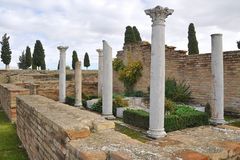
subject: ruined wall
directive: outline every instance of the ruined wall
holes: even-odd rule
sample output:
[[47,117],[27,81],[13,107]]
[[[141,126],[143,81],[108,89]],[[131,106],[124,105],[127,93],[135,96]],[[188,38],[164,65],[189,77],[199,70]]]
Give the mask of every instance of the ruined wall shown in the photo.
[[[166,46],[166,78],[174,78],[178,81],[186,81],[190,85],[192,93],[193,100],[198,103],[204,104],[211,103],[211,88],[212,90],[211,81],[212,80],[211,73],[211,54],[186,55],[186,51],[177,50],[173,47]],[[225,109],[227,111],[236,112],[240,113],[240,51],[229,51],[224,53],[224,81]],[[140,79],[135,88],[138,90],[147,91],[147,88],[150,84],[150,52],[151,48],[150,44],[146,43],[141,43],[143,44],[138,44],[132,47],[132,50],[129,50],[129,47],[124,47],[124,50],[119,52],[118,53],[117,57],[123,60],[127,64],[129,58],[133,57],[139,59],[143,62],[144,70],[142,78]],[[116,92],[123,91],[123,86],[118,79],[118,74],[114,71],[114,91]]]
[[0,104],[8,117],[12,122],[15,121],[16,121],[16,96],[19,95],[26,95],[30,94],[30,91],[21,87],[17,86],[13,84],[1,84],[0,87]]
[[[59,160],[70,159],[76,156],[75,153],[79,152],[75,147],[68,148],[68,144],[72,141],[90,136],[91,132],[93,131],[96,133],[102,130],[110,130],[114,128],[114,122],[105,120],[104,118],[97,114],[84,110],[80,110],[74,107],[59,103],[44,97],[37,95],[30,95],[26,96],[21,96],[17,98],[17,123],[16,123],[18,135],[27,152],[30,159],[33,160],[41,160],[46,159]],[[81,155],[77,155],[79,156],[75,159],[81,159]]]

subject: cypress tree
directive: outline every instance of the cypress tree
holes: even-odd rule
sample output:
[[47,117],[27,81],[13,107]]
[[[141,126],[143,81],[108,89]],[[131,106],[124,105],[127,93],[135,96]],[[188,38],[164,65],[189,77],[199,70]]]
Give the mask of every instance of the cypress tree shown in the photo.
[[26,55],[24,53],[24,51],[23,51],[21,56],[19,56],[19,61],[18,65],[19,69],[27,69],[28,68],[26,64]]
[[133,31],[137,42],[141,42],[142,40],[139,32],[137,28],[135,27],[137,26],[133,26]]
[[84,65],[87,69],[90,65],[90,62],[88,53],[86,52],[84,56]]
[[72,67],[74,71],[75,69],[75,64],[78,60],[77,52],[74,50],[72,56]]
[[194,24],[192,23],[190,23],[188,30],[188,54],[190,55],[195,54],[199,54],[198,43],[196,38],[196,34]]
[[57,70],[61,69],[60,68],[60,59],[58,62]]
[[2,38],[2,42],[0,42],[2,46],[1,51],[1,61],[7,66],[4,68],[9,69],[9,65],[11,61],[11,55],[12,53],[10,49],[9,40],[10,37],[5,33],[3,37]]
[[131,26],[127,26],[126,29],[125,33],[124,44],[128,44],[135,43],[136,42],[136,38],[134,34],[133,28]]
[[41,70],[46,70],[46,65],[44,60],[41,65]]
[[237,41],[237,46],[239,50],[240,48],[240,41]]
[[45,56],[43,47],[40,41],[41,40],[36,40],[35,47],[34,45],[34,50],[33,54],[32,63],[34,67],[33,67],[34,69],[36,65],[36,69],[38,67],[44,68],[42,69],[46,68],[45,63]]
[[26,64],[27,68],[31,67],[32,63],[31,51],[28,45],[26,48]]

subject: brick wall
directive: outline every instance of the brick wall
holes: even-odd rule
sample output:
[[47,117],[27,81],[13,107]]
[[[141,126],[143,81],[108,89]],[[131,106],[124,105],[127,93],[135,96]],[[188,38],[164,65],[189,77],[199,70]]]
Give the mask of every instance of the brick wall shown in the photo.
[[77,158],[76,152],[81,152],[76,148],[73,147],[69,148],[68,145],[70,142],[75,141],[79,139],[83,139],[90,136],[90,134],[101,132],[103,130],[109,130],[111,131],[114,127],[114,122],[107,121],[99,115],[94,113],[76,108],[63,104],[54,101],[42,96],[36,95],[29,95],[27,96],[19,96],[17,99],[17,123],[16,123],[18,135],[28,154],[30,160],[41,160],[45,159],[60,160],[69,159],[69,160],[73,157],[76,157],[73,159],[81,159],[79,154]]
[[0,103],[6,114],[11,121],[15,121],[16,119],[16,96],[19,95],[25,95],[30,94],[30,91],[27,89],[17,86],[13,84],[1,84],[0,87]]
[[[186,55],[186,51],[179,50],[175,50],[175,47],[166,46],[166,78],[174,78],[178,81],[186,81],[190,85],[192,92],[192,96],[194,101],[202,104],[211,103],[211,87],[212,89],[211,80],[212,80],[211,73],[211,54]],[[227,111],[236,112],[240,113],[240,50],[236,51],[230,51],[224,52],[224,81],[225,109]],[[140,60],[143,64],[144,68],[142,77],[135,86],[135,90],[141,90],[145,92],[150,84],[150,53],[151,47],[149,43],[143,43],[131,46],[125,46],[123,51],[118,51],[117,57],[121,59],[126,63],[133,60]],[[118,79],[118,74],[114,71],[114,92],[122,92],[124,89],[122,83]]]

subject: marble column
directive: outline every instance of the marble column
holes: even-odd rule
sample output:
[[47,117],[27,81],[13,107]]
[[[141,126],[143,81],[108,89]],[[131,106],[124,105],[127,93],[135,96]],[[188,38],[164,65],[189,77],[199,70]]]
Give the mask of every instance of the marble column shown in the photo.
[[79,61],[78,60],[75,64],[75,72],[74,70],[75,76],[75,106],[78,107],[82,107],[82,75],[81,66],[81,62]]
[[212,50],[211,59],[212,79],[212,111],[211,109],[212,114],[211,119],[210,121],[214,124],[222,124],[225,122],[224,119],[224,77],[223,60],[222,41],[222,34],[212,34],[211,37],[211,42]]
[[168,16],[172,14],[174,10],[166,8],[159,6],[154,7],[156,8],[144,10],[146,11],[144,12],[152,18],[152,22],[151,53],[151,57],[150,90],[150,118],[149,125],[148,136],[152,138],[158,138],[166,136],[166,133],[164,127],[164,112],[165,90],[165,24],[165,20]]
[[102,114],[105,118],[110,119],[115,117],[113,117],[112,106],[112,96],[113,90],[112,85],[113,81],[112,72],[113,72],[112,67],[112,49],[104,39],[103,41],[103,59],[104,57],[103,64],[103,93],[102,97],[103,99]]
[[103,51],[104,50],[100,49],[95,50],[97,51],[99,55],[98,64],[98,96],[101,97],[102,95],[103,80]]
[[65,102],[66,94],[66,50],[69,48],[66,46],[58,46],[57,49],[59,49],[60,53],[59,75],[59,102],[65,103],[63,102]]

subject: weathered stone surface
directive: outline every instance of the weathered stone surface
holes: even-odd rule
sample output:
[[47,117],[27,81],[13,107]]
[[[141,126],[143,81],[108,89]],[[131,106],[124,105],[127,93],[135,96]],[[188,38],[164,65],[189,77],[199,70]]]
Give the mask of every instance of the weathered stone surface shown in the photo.
[[180,158],[182,158],[182,160],[209,160],[209,157],[197,152],[190,150],[183,150],[185,151],[181,151],[177,156]]
[[81,152],[79,155],[79,159],[88,160],[106,160],[107,158],[107,154],[105,152],[99,151],[90,152],[86,151],[87,152]]
[[110,158],[110,160],[132,160],[132,157],[126,152],[121,152],[113,151],[115,152],[111,152],[109,156]]
[[88,137],[90,134],[90,130],[86,128],[82,128],[84,129],[80,129],[79,131],[73,130],[66,130],[67,133],[69,138],[71,139],[69,140],[75,140],[76,139]]
[[96,121],[94,122],[93,123],[94,127],[93,127],[95,131],[98,131],[96,132],[108,129],[114,129],[115,127],[115,123],[112,121]]

